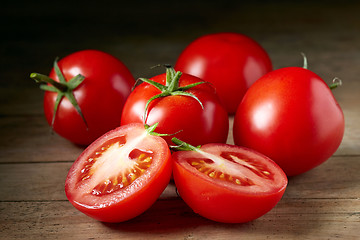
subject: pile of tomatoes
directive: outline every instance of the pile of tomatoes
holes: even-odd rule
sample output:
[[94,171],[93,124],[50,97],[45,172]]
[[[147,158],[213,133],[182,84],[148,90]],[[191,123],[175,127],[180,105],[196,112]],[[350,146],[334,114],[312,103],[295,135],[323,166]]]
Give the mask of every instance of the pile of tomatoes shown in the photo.
[[[246,36],[235,33],[218,33],[200,37],[193,42],[181,53],[174,68],[165,65],[165,73],[149,79],[141,78],[136,82],[130,72],[120,60],[106,53],[95,50],[87,50],[76,52],[55,62],[49,76],[32,72],[31,77],[41,83],[41,88],[45,90],[44,109],[47,121],[58,134],[73,142],[87,147],[70,168],[65,184],[65,191],[68,199],[76,208],[87,215],[104,222],[122,222],[140,215],[154,203],[173,178],[181,198],[198,214],[214,221],[236,223],[251,221],[270,211],[283,196],[288,182],[287,177],[303,173],[325,162],[339,148],[344,132],[344,118],[342,110],[333,95],[331,89],[319,76],[304,67],[290,67],[274,70],[268,54],[258,43]],[[226,144],[229,128],[229,115],[235,115],[233,133],[235,145]]]

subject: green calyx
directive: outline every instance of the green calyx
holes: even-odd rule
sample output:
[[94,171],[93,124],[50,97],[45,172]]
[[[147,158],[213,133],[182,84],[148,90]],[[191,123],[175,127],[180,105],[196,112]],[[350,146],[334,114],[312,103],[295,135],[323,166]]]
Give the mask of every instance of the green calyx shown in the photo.
[[149,135],[158,136],[169,136],[169,134],[164,134],[156,133],[155,130],[158,125],[158,123],[153,124],[152,126],[145,124],[144,126],[146,131]]
[[174,96],[178,95],[191,97],[198,101],[203,109],[203,105],[201,101],[193,94],[185,91],[200,84],[206,83],[204,82],[199,82],[187,85],[187,86],[180,87],[179,85],[179,81],[182,74],[180,71],[175,71],[175,69],[170,66],[166,65],[166,85],[161,84],[152,80],[144,78],[140,78],[138,79],[142,81],[152,85],[161,91],[161,93],[154,96],[149,99],[146,104],[143,119],[145,124],[147,118],[149,105],[153,100],[164,97],[170,96]]
[[54,60],[54,69],[60,81],[58,82],[45,75],[37,73],[31,73],[30,76],[35,81],[40,84],[40,89],[47,91],[55,92],[57,93],[57,97],[55,102],[54,109],[51,126],[55,125],[54,124],[56,114],[60,102],[63,97],[67,98],[75,108],[79,114],[82,118],[87,127],[87,123],[75,98],[73,92],[73,90],[77,88],[83,81],[86,78],[80,74],[77,75],[73,78],[67,82],[58,65],[57,60]]
[[199,151],[199,150],[201,146],[196,146],[198,147],[192,146],[192,145],[185,142],[175,137],[171,139],[173,140],[171,141],[175,144],[177,145],[175,146],[171,146],[172,149],[179,151]]
[[150,135],[164,137],[171,136],[176,134],[182,131],[175,132],[177,133],[169,134],[163,134],[155,132],[155,130],[157,127],[159,123],[156,123],[152,125],[151,126],[147,124],[144,124],[145,129],[148,134]]

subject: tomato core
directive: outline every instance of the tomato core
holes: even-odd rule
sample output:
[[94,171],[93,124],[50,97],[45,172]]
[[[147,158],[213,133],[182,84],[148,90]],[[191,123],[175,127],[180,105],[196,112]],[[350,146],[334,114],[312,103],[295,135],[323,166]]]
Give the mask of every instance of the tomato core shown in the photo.
[[90,186],[89,190],[92,195],[101,196],[109,194],[127,187],[145,172],[151,165],[153,158],[153,153],[150,151],[144,151],[136,148],[129,151],[125,148],[125,155],[123,151],[126,146],[126,139],[124,135],[107,141],[90,156],[84,164],[80,174],[78,184],[84,184],[86,180]]
[[145,129],[143,124],[130,124],[125,126],[119,127],[107,133],[88,146],[73,164],[69,171],[65,184],[65,193],[70,202],[79,210],[85,214],[98,220],[106,222],[123,222],[139,215],[145,211],[155,202],[166,187],[170,180],[172,170],[171,165],[171,154],[168,146],[165,140],[158,136],[150,134],[154,128],[149,128]]
[[[267,179],[273,180],[272,174],[267,170],[266,166],[258,163],[253,159],[249,160],[248,158],[243,155],[239,153],[226,152],[222,152],[219,157],[215,161],[209,158],[190,158],[186,160],[189,164],[200,172],[211,178],[226,181],[233,184],[237,185],[246,186],[251,186],[256,184],[252,180],[246,177],[240,175],[236,173],[228,173],[229,169],[235,168],[239,165],[249,170],[258,176]],[[230,162],[224,162],[225,159]]]
[[272,174],[268,171],[266,166],[257,162],[256,159],[250,158],[240,153],[236,153],[224,152],[220,154],[221,157],[237,164],[239,164],[256,174],[258,176],[267,179],[272,179],[273,181],[273,174]]

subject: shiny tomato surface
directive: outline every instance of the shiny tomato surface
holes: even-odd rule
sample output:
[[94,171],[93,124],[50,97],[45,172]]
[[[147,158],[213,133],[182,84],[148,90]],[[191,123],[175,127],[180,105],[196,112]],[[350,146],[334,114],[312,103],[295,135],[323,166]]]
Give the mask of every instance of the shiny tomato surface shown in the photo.
[[202,36],[190,43],[183,51],[178,58],[175,67],[175,69],[198,77],[213,84],[222,103],[230,114],[235,114],[237,107],[246,91],[256,80],[268,72],[272,70],[272,65],[271,60],[266,51],[254,40],[242,34],[234,33],[215,33]]
[[234,140],[237,145],[249,147],[266,155],[276,162],[285,172],[289,176],[301,174],[319,165],[329,158],[338,148],[342,140],[344,132],[344,116],[342,110],[329,87],[318,75],[306,69],[298,67],[289,67],[276,70],[267,74],[253,84],[245,95],[236,113],[233,131]]

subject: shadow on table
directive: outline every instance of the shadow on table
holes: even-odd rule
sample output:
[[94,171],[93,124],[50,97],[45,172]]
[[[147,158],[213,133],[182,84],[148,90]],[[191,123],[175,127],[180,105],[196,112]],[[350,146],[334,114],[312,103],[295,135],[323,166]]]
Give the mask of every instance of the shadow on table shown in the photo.
[[[347,209],[346,204],[351,204],[345,198],[344,200],[336,198],[340,194],[353,200],[354,194],[351,190],[354,190],[354,173],[358,171],[358,168],[350,169],[344,167],[341,157],[335,157],[323,165],[302,175],[290,178],[288,188],[283,198],[272,210],[263,216],[251,222],[240,224],[229,224],[219,223],[205,219],[192,211],[181,198],[173,195],[165,198],[161,198],[149,209],[141,215],[129,221],[117,224],[113,224],[103,223],[109,230],[117,232],[132,234],[138,236],[165,236],[167,235],[190,236],[194,237],[209,234],[209,237],[231,235],[242,236],[256,235],[262,238],[269,237],[296,239],[312,235],[331,234],[335,235],[344,230],[335,220],[339,215],[344,215],[344,209]],[[347,159],[348,163],[353,167],[357,158],[352,159]],[[342,181],[338,180],[342,177]]]
[[183,201],[180,197],[174,197],[167,199],[160,199],[149,209],[138,217],[122,223],[102,223],[106,226],[112,229],[117,230],[129,232],[135,232],[152,233],[156,234],[166,232],[173,232],[178,230],[182,230],[190,228],[195,228],[202,225],[208,225],[212,223],[211,221],[201,217],[193,212]]

